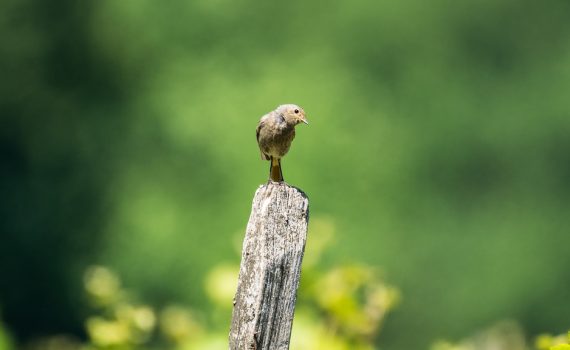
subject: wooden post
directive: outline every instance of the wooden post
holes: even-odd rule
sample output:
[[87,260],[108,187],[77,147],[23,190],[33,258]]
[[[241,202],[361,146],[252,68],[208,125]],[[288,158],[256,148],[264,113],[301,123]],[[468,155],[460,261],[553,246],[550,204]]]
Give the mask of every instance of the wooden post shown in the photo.
[[288,349],[295,305],[297,288],[299,284],[301,266],[306,240],[309,215],[308,198],[301,190],[286,184],[271,182],[258,188],[255,194],[243,246],[238,285],[235,299],[228,347],[232,350]]

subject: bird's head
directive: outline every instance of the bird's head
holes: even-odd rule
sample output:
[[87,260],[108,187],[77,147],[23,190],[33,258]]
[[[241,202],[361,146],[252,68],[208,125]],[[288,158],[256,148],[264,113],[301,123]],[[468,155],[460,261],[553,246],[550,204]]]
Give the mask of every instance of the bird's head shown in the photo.
[[309,124],[306,118],[305,113],[303,109],[297,105],[293,104],[287,104],[279,106],[276,110],[276,112],[282,115],[288,124],[296,125],[302,123]]

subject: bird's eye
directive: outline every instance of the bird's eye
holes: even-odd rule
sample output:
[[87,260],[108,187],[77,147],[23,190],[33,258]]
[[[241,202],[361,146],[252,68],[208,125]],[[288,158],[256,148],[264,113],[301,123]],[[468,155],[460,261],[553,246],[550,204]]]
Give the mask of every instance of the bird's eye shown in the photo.
[[296,114],[300,113],[299,112],[299,109],[295,109],[294,112]]

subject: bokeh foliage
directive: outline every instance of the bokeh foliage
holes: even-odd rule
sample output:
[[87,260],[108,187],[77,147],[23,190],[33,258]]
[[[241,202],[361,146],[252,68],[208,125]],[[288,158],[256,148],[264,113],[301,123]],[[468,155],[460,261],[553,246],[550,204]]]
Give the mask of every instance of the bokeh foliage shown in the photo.
[[[119,276],[109,268],[100,265],[90,266],[85,272],[83,281],[86,299],[91,307],[91,313],[83,323],[88,337],[84,342],[67,334],[60,334],[37,338],[25,346],[26,350],[142,350],[174,349],[179,350],[218,350],[227,348],[228,336],[227,321],[231,316],[234,295],[237,285],[239,265],[219,264],[209,272],[203,286],[212,306],[207,313],[181,304],[151,305],[143,302],[137,293],[123,285]],[[371,350],[386,317],[398,303],[399,293],[397,289],[384,282],[377,269],[361,265],[339,266],[329,269],[322,267],[323,252],[333,242],[334,226],[330,219],[316,217],[316,226],[312,231],[312,238],[316,248],[308,252],[303,275],[299,301],[296,306],[296,313],[291,344],[292,349],[335,350]],[[13,350],[13,345],[0,324],[0,350]]]
[[336,221],[339,243],[324,261],[331,265],[361,263],[381,266],[406,297],[383,331],[381,344],[390,349],[426,348],[435,338],[460,338],[503,317],[517,319],[530,335],[548,331],[559,333],[566,331],[570,306],[567,302],[570,188],[570,119],[567,93],[570,89],[570,2],[559,0],[545,2],[504,0],[371,2],[362,0],[324,4],[315,0],[278,2],[206,0],[168,2],[140,1],[3,0],[0,6],[0,120],[1,184],[0,305],[4,322],[19,340],[63,331],[83,336],[83,321],[89,310],[82,296],[81,274],[93,262],[110,266],[153,305],[176,301],[211,309],[201,283],[210,269],[221,261],[235,262],[236,232],[243,233],[255,186],[266,180],[267,164],[260,161],[253,134],[259,116],[281,103],[293,102],[304,106],[312,125],[300,127],[290,154],[284,160],[285,179],[309,193],[313,215],[328,215]]

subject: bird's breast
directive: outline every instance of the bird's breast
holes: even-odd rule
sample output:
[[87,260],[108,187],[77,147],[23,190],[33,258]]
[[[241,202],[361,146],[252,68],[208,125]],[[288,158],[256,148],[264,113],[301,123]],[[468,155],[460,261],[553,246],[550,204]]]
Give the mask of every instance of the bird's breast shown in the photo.
[[272,131],[265,134],[262,140],[260,140],[260,146],[265,154],[275,157],[280,158],[284,156],[288,151],[290,147],[295,134],[293,126],[290,128],[286,126],[282,128],[276,126]]

